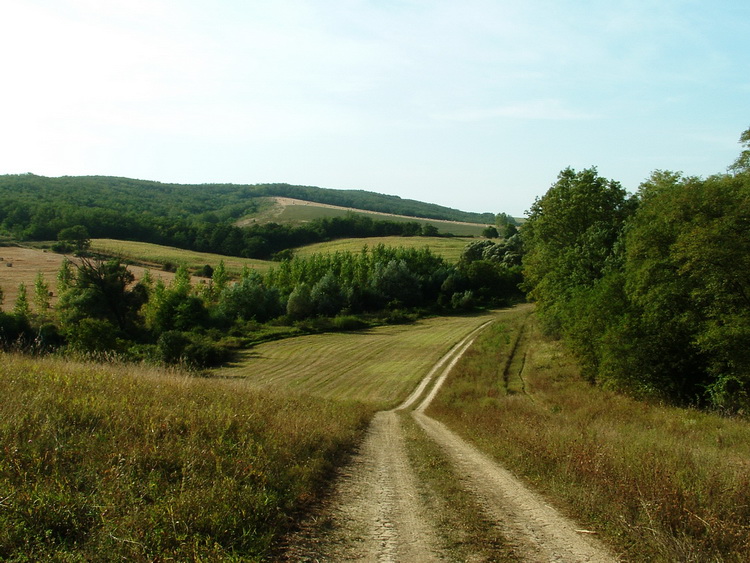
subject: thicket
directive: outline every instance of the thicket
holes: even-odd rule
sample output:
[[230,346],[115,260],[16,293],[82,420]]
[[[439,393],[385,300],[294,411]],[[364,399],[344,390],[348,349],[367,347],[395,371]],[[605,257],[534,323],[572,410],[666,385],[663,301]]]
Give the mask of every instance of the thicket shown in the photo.
[[34,292],[39,298],[32,309],[24,291],[12,313],[0,313],[0,344],[44,351],[61,349],[81,354],[117,354],[127,359],[186,364],[202,367],[220,364],[238,347],[279,334],[323,330],[346,330],[383,322],[400,322],[428,312],[467,311],[477,307],[504,305],[520,300],[520,241],[517,236],[502,242],[478,241],[469,246],[457,265],[450,264],[427,249],[392,248],[381,245],[355,253],[343,252],[284,260],[263,275],[246,268],[238,280],[230,279],[223,262],[211,269],[211,278],[195,283],[185,267],[178,268],[173,281],[167,284],[148,275],[136,283],[133,274],[119,260],[100,261],[83,257],[75,264],[66,260],[58,273],[55,290],[59,298],[54,308],[49,307],[49,284],[41,277]]
[[[525,286],[536,303],[547,332],[564,337],[576,354],[590,380],[634,395],[746,413],[750,407],[750,200],[750,168],[746,149],[727,173],[704,178],[686,177],[674,172],[655,171],[634,196],[628,196],[618,183],[600,177],[595,168],[581,171],[564,170],[549,191],[532,206],[528,221],[523,225]],[[744,133],[740,141],[750,148],[750,129]]]

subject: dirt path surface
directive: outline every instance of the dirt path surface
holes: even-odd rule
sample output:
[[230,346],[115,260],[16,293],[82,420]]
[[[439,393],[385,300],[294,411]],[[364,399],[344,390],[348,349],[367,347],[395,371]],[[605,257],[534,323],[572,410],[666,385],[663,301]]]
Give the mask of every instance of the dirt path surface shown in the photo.
[[484,325],[461,341],[437,363],[411,395],[396,409],[380,412],[374,418],[363,445],[344,474],[340,478],[328,508],[313,521],[309,522],[292,542],[285,559],[297,561],[346,561],[411,562],[451,560],[419,497],[422,492],[409,462],[397,411],[409,409],[422,400],[411,414],[427,435],[439,445],[450,460],[463,487],[475,495],[487,516],[506,536],[521,561],[537,562],[615,562],[615,558],[593,538],[559,513],[507,471],[439,422],[427,416],[425,411],[447,375]]

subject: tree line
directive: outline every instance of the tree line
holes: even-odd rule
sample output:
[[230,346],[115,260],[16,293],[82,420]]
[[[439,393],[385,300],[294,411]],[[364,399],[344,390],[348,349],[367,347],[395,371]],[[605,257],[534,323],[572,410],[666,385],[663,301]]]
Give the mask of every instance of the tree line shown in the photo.
[[147,275],[136,283],[132,273],[118,259],[104,262],[88,258],[64,262],[53,285],[59,298],[54,308],[50,306],[50,282],[38,275],[31,299],[27,287],[19,286],[18,299],[10,313],[0,313],[0,344],[41,352],[58,351],[101,354],[116,353],[120,358],[168,363],[182,362],[201,367],[219,364],[227,359],[233,349],[271,334],[287,334],[291,332],[361,328],[372,323],[402,322],[426,313],[467,311],[479,307],[503,305],[522,299],[520,289],[520,238],[500,242],[482,241],[482,248],[471,246],[455,266],[427,249],[392,248],[381,245],[355,253],[324,254],[284,260],[265,274],[246,268],[238,279],[231,280],[222,262],[212,269],[210,278],[192,279],[186,268],[180,266],[170,284]]
[[524,284],[548,332],[563,338],[577,355],[590,381],[639,396],[732,411],[747,411],[750,406],[750,128],[739,139],[745,149],[727,172],[705,178],[691,177],[668,171],[655,171],[633,195],[628,195],[618,182],[601,177],[595,167],[579,171],[564,169],[547,193],[533,204],[522,230],[526,253],[523,260]]
[[229,224],[258,210],[260,198],[281,196],[346,207],[416,217],[491,224],[495,222],[495,214],[466,212],[431,204],[360,190],[339,190],[282,184],[237,185],[229,184],[179,185],[123,178],[94,176],[50,178],[29,174],[0,176],[0,228],[16,237],[34,240],[51,240],[61,229],[81,224],[93,233],[98,230],[131,236],[152,235],[177,221],[193,224]]

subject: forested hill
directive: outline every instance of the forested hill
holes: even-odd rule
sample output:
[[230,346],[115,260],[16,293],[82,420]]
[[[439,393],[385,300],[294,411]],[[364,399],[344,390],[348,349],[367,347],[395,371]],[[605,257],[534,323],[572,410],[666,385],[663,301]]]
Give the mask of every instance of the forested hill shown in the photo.
[[423,202],[361,190],[341,190],[279,183],[246,185],[230,184],[203,184],[197,185],[173,184],[108,176],[70,176],[55,178],[27,174],[0,176],[0,214],[7,214],[9,208],[16,208],[18,203],[49,204],[53,206],[74,206],[104,209],[117,212],[142,212],[163,216],[177,216],[209,214],[206,219],[227,220],[252,213],[257,207],[257,198],[267,196],[289,197],[317,203],[423,218],[494,224],[494,213],[472,213]]

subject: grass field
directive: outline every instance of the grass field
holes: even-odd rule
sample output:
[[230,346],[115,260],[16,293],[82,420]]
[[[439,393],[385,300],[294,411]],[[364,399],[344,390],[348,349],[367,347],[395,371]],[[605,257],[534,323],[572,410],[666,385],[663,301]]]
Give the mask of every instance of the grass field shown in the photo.
[[606,537],[610,544],[618,547],[625,561],[746,561],[750,548],[750,425],[747,420],[727,418],[716,414],[640,402],[590,386],[581,378],[577,367],[560,343],[542,338],[528,309],[520,308],[517,313],[483,332],[452,373],[428,413],[440,419],[533,484],[587,527]]
[[342,239],[334,241],[313,244],[296,249],[296,256],[306,257],[316,253],[351,252],[359,252],[364,247],[372,248],[380,244],[393,247],[416,248],[420,249],[427,247],[435,254],[441,256],[449,262],[456,263],[467,244],[477,239],[466,237],[444,238],[429,237],[378,237],[363,239],[356,238],[352,239]]
[[442,234],[449,233],[458,236],[480,236],[486,225],[469,223],[420,218],[359,210],[285,198],[269,198],[269,204],[264,206],[258,215],[241,219],[237,224],[242,226],[257,223],[275,222],[283,224],[288,223],[295,224],[308,222],[317,219],[344,216],[348,213],[354,213],[370,217],[374,220],[385,220],[403,222],[416,222],[435,226]]
[[291,517],[319,493],[330,472],[359,439],[373,411],[366,405],[299,396],[290,391],[262,393],[238,380],[202,379],[140,366],[82,364],[50,358],[42,359],[0,353],[0,518],[0,561],[254,561],[265,560],[274,540],[285,531]]
[[429,318],[410,325],[378,327],[364,332],[314,335],[261,344],[245,352],[237,364],[217,370],[216,375],[232,378],[242,378],[248,386],[259,389],[290,390],[332,399],[358,400],[382,408],[392,407],[405,398],[438,359],[461,337],[490,318],[490,314],[472,316]]
[[214,267],[223,260],[226,267],[231,273],[239,274],[245,266],[262,272],[271,267],[272,262],[260,260],[240,258],[186,250],[156,244],[108,239],[93,239],[91,246],[92,251],[109,254],[136,261],[154,265],[158,267],[165,264],[184,265],[190,269],[196,269],[208,264]]

